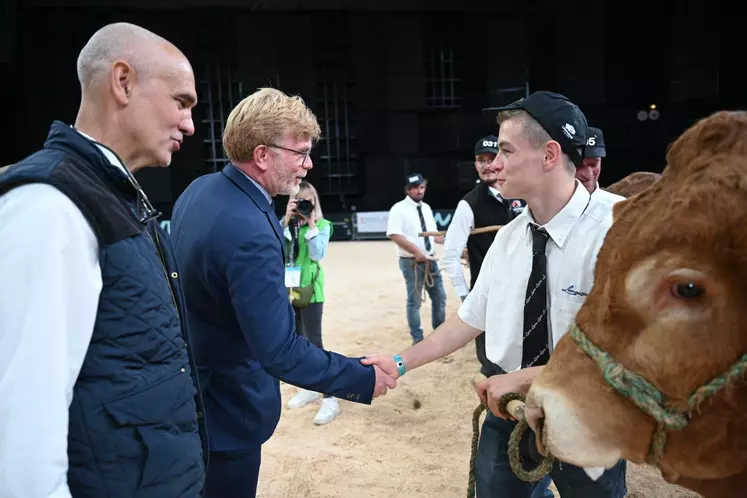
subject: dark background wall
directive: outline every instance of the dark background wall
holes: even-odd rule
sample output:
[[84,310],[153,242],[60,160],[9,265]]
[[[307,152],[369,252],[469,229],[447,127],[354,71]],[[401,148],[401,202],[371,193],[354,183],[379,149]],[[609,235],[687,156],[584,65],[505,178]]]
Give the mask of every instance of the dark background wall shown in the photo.
[[[636,170],[662,171],[667,145],[695,120],[719,109],[744,107],[746,78],[739,65],[738,14],[724,10],[718,1],[607,2],[590,0],[506,2],[445,1],[247,1],[107,0],[101,1],[5,0],[0,10],[0,89],[5,99],[0,165],[19,160],[42,145],[52,119],[74,122],[80,96],[74,65],[78,52],[95,30],[108,22],[129,21],[155,31],[180,47],[193,62],[201,102],[195,110],[196,135],[187,139],[169,169],[144,170],[137,175],[152,200],[169,216],[171,204],[192,179],[226,164],[220,148],[221,126],[234,104],[260,86],[271,86],[302,96],[319,117],[325,138],[312,156],[316,164],[309,177],[322,193],[325,211],[386,210],[402,196],[404,175],[417,170],[429,178],[428,202],[436,209],[451,209],[475,181],[471,150],[478,137],[497,132],[493,116],[481,110],[487,106],[508,103],[530,91],[545,89],[566,94],[581,106],[591,124],[604,129],[608,150],[601,181],[604,186]],[[648,112],[654,104],[661,115],[657,120],[638,120],[638,111]]]

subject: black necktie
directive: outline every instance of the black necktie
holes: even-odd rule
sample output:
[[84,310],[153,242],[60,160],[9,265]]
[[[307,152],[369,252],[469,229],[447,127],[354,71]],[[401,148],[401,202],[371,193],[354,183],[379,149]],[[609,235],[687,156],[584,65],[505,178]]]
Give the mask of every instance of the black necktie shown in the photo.
[[533,257],[532,268],[527,287],[524,312],[522,368],[545,365],[549,358],[549,336],[548,327],[546,259],[545,250],[549,235],[545,231],[534,225],[530,225],[532,230],[533,240]]
[[[418,204],[417,208],[420,220],[422,231],[425,232],[427,231],[425,222],[424,217],[422,211],[422,206]],[[425,235],[424,239],[425,249],[429,254],[431,250],[430,237],[426,236]]]

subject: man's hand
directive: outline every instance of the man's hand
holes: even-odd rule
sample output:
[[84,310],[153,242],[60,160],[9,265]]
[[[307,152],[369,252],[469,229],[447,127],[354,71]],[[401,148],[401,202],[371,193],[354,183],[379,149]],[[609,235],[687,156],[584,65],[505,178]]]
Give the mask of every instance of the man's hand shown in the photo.
[[398,370],[395,363],[393,356],[387,356],[376,354],[372,354],[360,360],[363,365],[373,365],[381,370],[394,380],[396,380],[399,376]]
[[375,377],[375,383],[373,395],[373,398],[383,395],[387,394],[387,389],[394,389],[396,386],[396,380],[381,369],[378,366],[374,365]]
[[419,263],[424,262],[429,258],[424,253],[419,251],[414,255],[414,259]]
[[476,392],[483,403],[486,403],[491,412],[497,417],[505,419],[504,415],[498,410],[498,404],[502,396],[510,392],[515,392],[526,395],[532,383],[543,367],[534,367],[507,374],[499,375],[495,375],[475,385]]

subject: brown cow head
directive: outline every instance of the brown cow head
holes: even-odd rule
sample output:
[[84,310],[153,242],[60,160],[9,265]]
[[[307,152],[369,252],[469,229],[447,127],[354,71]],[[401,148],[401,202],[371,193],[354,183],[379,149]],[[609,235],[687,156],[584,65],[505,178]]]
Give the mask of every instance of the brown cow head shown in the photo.
[[[693,125],[673,145],[667,155],[667,167],[658,182],[636,196],[614,205],[615,220],[598,255],[593,288],[577,315],[577,324],[589,340],[627,369],[644,377],[663,393],[670,406],[686,409],[690,393],[728,370],[747,350],[747,112],[719,112]],[[609,468],[621,457],[637,463],[646,461],[655,427],[654,420],[609,386],[597,365],[567,333],[559,342],[549,362],[528,393],[527,403],[544,446],[560,460],[586,467],[603,466]],[[698,483],[714,481],[747,472],[747,385],[742,375],[699,406],[684,430],[669,432],[661,465],[665,478],[706,494]]]

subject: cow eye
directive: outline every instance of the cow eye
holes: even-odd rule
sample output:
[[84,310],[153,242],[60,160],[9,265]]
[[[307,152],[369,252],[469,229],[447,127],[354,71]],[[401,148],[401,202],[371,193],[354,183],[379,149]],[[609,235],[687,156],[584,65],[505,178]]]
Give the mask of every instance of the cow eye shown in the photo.
[[697,298],[701,296],[705,293],[705,289],[701,286],[692,282],[685,283],[680,283],[674,284],[673,288],[673,292],[675,296],[685,299],[693,299]]

